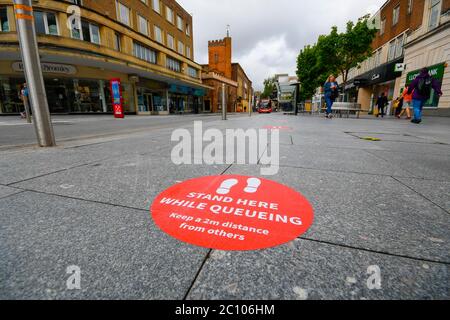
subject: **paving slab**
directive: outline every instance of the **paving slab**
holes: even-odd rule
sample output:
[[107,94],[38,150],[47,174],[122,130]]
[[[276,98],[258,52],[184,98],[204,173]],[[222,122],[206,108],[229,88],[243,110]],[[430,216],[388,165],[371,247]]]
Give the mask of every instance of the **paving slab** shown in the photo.
[[23,191],[21,189],[13,188],[1,185],[0,186],[0,199],[18,193]]
[[429,199],[438,205],[449,213],[450,213],[450,181],[447,182],[443,181],[437,181],[420,179],[404,178],[396,178],[400,181],[418,193]]
[[[183,244],[162,233],[152,222],[148,212],[30,192],[0,200],[2,211],[0,218],[0,299],[182,299],[190,286],[207,253],[207,250]],[[78,266],[81,270],[81,290],[67,290],[66,282],[71,275],[66,273],[68,266]]]
[[[314,223],[304,237],[312,239],[394,254],[442,262],[450,262],[450,215],[439,207],[422,197],[401,183],[390,177],[386,176],[368,175],[281,167],[278,175],[264,177],[289,186],[306,196],[314,207]],[[238,174],[259,177],[259,169],[254,166],[232,166],[225,174]]]
[[364,150],[360,150],[344,148],[329,148],[319,144],[315,146],[280,146],[280,164],[284,166],[319,169],[326,171],[340,171],[400,176],[412,176],[409,172],[394,163],[390,163],[378,158],[372,154]]
[[[273,249],[249,252],[233,252],[213,251],[189,294],[188,299],[196,300],[217,299],[231,300],[236,299],[251,300],[268,299],[272,300],[341,299],[351,300],[370,299],[449,299],[449,274],[448,265],[432,263],[380,254],[303,240],[297,240],[289,244]],[[379,269],[380,289],[369,289],[367,283],[376,284],[373,277]]]
[[48,175],[13,185],[21,188],[89,200],[148,210],[154,198],[165,189],[179,182],[201,176],[219,175],[227,169],[228,165],[176,165],[166,156],[158,156],[136,154],[97,162],[86,166],[75,168],[61,172]]
[[402,167],[408,170],[412,175],[409,177],[431,179],[443,181],[450,181],[450,156],[443,154],[415,153],[404,153],[375,150],[369,150],[370,153],[382,159],[384,159],[389,163],[402,164]]

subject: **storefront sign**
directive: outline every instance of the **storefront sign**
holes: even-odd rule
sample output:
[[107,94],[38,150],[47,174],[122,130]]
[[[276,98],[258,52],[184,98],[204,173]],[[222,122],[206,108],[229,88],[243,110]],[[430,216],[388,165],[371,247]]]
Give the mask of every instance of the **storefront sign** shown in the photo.
[[287,186],[266,179],[235,175],[228,176],[214,176],[197,178],[177,184],[166,190],[155,199],[151,208],[151,214],[156,224],[162,230],[180,241],[206,248],[237,251],[254,250],[273,247],[287,243],[297,238],[308,230],[313,221],[313,208],[306,198]]
[[175,85],[171,84],[169,88],[169,92],[174,93],[183,94],[187,95],[200,96],[200,97],[205,95],[205,90],[203,89],[196,89],[184,86],[179,85]]
[[405,71],[406,64],[404,63],[398,63],[396,64],[395,65],[394,72],[401,72]]
[[[444,75],[446,64],[444,63],[440,63],[442,64],[439,64],[428,67],[429,71],[429,74],[434,78],[440,82],[442,82],[442,80]],[[433,88],[429,99],[425,102],[424,107],[433,108],[437,107],[439,103],[439,97],[435,92]],[[408,85],[420,74],[421,70],[422,69],[420,69],[407,73],[406,84],[407,85]]]
[[[47,63],[41,63],[42,72],[45,73],[63,74],[72,75],[77,73],[77,69],[74,66],[70,65],[61,64]],[[16,72],[23,72],[24,70],[23,63],[21,62],[14,62],[12,65],[12,69]]]
[[117,118],[124,118],[123,104],[122,99],[122,95],[121,84],[120,79],[111,79],[110,82],[111,93],[114,117]]
[[[442,64],[435,65],[428,67],[430,75],[437,80],[440,81],[444,78],[443,77],[445,69],[445,63],[440,63]],[[420,74],[421,70],[422,69],[418,69],[407,74],[406,84],[408,85]]]

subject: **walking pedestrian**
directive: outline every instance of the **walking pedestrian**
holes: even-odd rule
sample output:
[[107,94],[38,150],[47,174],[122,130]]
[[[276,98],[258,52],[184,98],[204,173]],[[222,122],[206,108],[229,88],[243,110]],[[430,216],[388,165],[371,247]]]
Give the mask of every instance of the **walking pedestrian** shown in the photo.
[[330,75],[324,85],[324,92],[325,100],[327,108],[326,113],[326,117],[330,119],[332,118],[332,108],[333,104],[338,97],[339,97],[339,93],[338,84],[334,75]]
[[406,85],[403,91],[403,107],[401,112],[398,116],[399,120],[406,112],[407,118],[405,119],[411,119],[411,112],[413,96],[413,93],[409,94],[408,93],[408,85]]
[[401,113],[403,108],[404,100],[403,96],[400,96],[396,98],[393,104],[395,111],[395,115],[398,119],[399,118],[401,117],[399,116]]
[[381,115],[382,118],[384,118],[385,112],[385,107],[387,106],[388,102],[388,100],[383,91],[380,96],[378,98],[376,103],[378,110],[377,118],[378,117]]
[[27,85],[27,83],[24,83],[21,90],[20,91],[20,99],[22,100],[24,107],[24,111],[20,113],[22,119],[26,118],[27,120],[27,122],[31,123],[31,115],[29,99],[29,91]]
[[432,88],[438,96],[442,96],[442,92],[440,88],[440,84],[437,80],[430,76],[428,68],[423,68],[420,73],[413,81],[409,86],[408,93],[413,95],[413,101],[412,101],[414,112],[414,118],[410,121],[416,124],[420,124],[422,120],[422,113],[423,107],[426,101],[430,98]]

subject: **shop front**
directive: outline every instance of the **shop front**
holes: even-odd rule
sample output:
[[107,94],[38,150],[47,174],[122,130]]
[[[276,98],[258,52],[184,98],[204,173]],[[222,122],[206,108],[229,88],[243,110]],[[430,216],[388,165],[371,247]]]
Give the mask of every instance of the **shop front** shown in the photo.
[[[112,113],[112,103],[110,89],[110,78],[114,78],[112,73],[109,77],[108,73],[102,72],[105,77],[99,78],[93,76],[100,73],[93,68],[79,67],[71,65],[50,63],[42,63],[44,81],[50,112],[54,114],[89,114]],[[18,114],[24,110],[23,104],[20,98],[20,91],[26,81],[23,75],[23,67],[21,62],[12,62],[2,61],[0,64],[2,72],[0,76],[0,114]],[[132,88],[131,84],[124,82],[121,82],[125,112],[130,113],[134,113],[134,108]],[[125,80],[126,75],[122,76]]]
[[136,84],[137,108],[137,113],[140,115],[164,115],[169,114],[168,107],[168,89],[166,84],[164,83],[148,80],[142,80]]
[[[430,75],[435,79],[442,85],[445,70],[446,64],[445,62],[428,67]],[[433,88],[431,94],[430,98],[425,103],[424,108],[437,109],[439,104],[439,96],[435,92]],[[408,85],[420,74],[421,68],[407,73],[406,80],[406,85]]]
[[193,113],[197,114],[204,111],[203,101],[204,103],[204,97],[206,93],[204,89],[197,89],[185,86],[177,85],[169,85],[168,95],[169,99],[169,113],[174,114]]
[[[369,113],[373,112],[376,100],[383,91],[388,98],[389,102],[396,98],[396,92],[400,92],[399,85],[400,81],[401,71],[398,71],[396,67],[403,62],[403,57],[380,66],[354,79],[352,84],[348,84],[349,91],[355,90],[352,86],[357,87],[357,102],[361,105],[363,110],[368,110]],[[353,97],[349,94],[350,99]]]

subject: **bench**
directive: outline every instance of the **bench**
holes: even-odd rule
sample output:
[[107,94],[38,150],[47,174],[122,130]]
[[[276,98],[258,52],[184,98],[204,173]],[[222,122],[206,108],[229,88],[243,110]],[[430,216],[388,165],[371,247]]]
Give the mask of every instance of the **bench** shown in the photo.
[[[349,118],[350,112],[355,113],[358,119],[361,111],[363,111],[360,104],[348,102],[335,102],[332,107],[332,112],[339,115],[342,119],[343,112],[344,114],[346,113],[347,114],[347,118]],[[322,111],[326,111],[326,107],[322,107]]]

